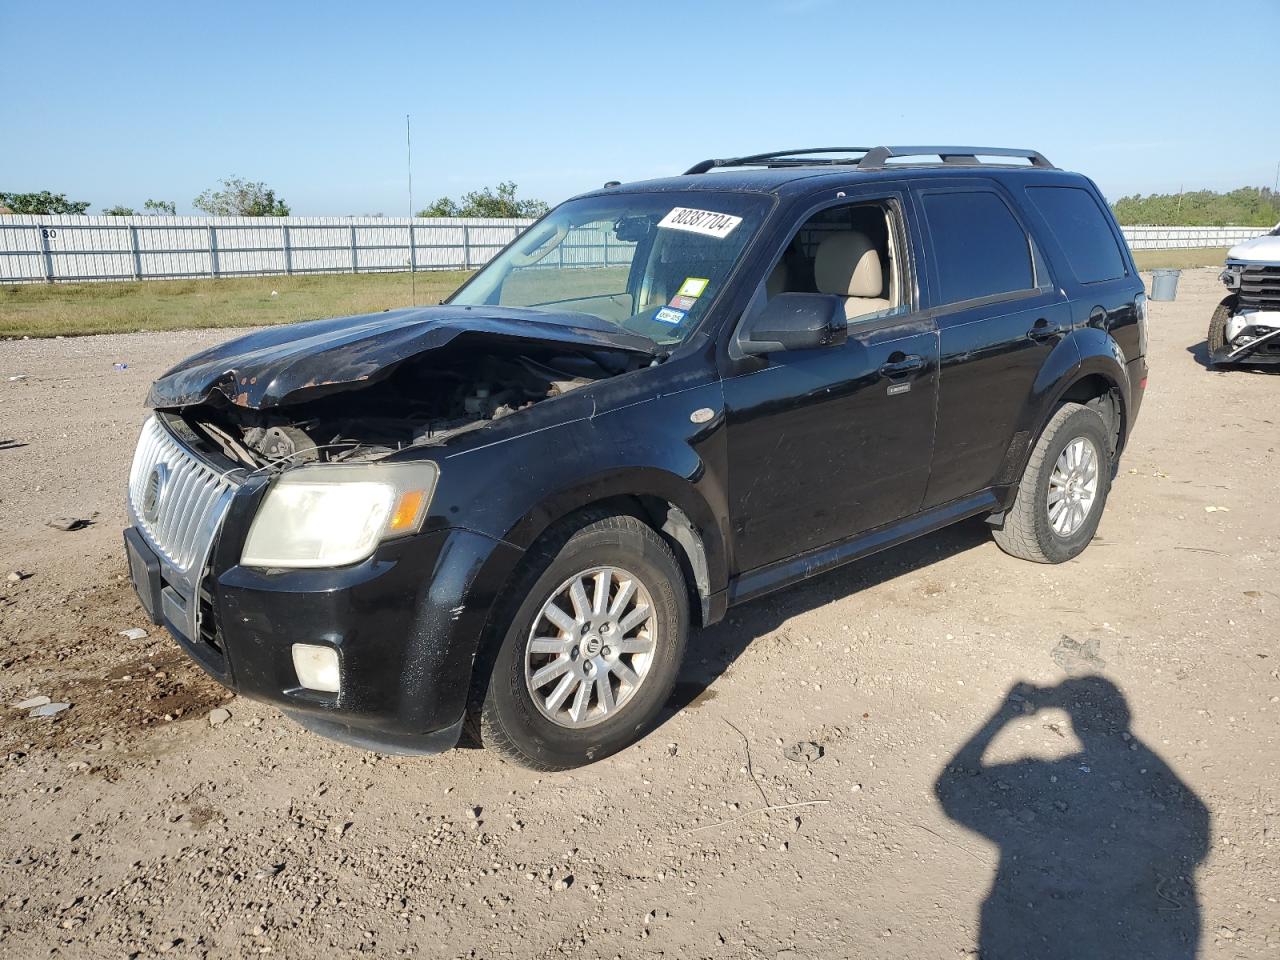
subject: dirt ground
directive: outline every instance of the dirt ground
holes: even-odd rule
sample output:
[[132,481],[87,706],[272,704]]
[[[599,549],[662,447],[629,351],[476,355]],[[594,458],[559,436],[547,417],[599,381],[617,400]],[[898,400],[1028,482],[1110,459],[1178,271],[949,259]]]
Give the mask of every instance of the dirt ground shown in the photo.
[[[362,753],[307,734],[272,708],[228,697],[155,628],[136,641],[118,633],[145,624],[125,578],[123,488],[148,382],[173,361],[232,333],[211,331],[0,342],[0,852],[0,957],[283,956],[857,958],[1280,957],[1280,511],[1277,507],[1280,375],[1206,370],[1203,336],[1219,291],[1213,268],[1185,271],[1177,302],[1152,304],[1150,389],[1096,540],[1078,560],[1054,568],[1005,557],[979,522],[962,525],[733,611],[726,622],[697,636],[669,718],[638,746],[573,774],[533,775],[475,749],[415,760]],[[72,706],[49,720],[9,706],[38,694]],[[91,521],[69,532],[46,525],[57,516]],[[812,742],[808,761],[787,759],[794,743]],[[208,715],[221,706],[231,718],[214,727]]]

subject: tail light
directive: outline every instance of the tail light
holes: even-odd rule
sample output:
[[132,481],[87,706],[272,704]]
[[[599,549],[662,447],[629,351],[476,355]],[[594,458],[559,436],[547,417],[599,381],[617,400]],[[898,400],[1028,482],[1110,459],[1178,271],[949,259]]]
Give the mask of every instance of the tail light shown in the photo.
[[1148,338],[1148,310],[1147,297],[1145,293],[1139,293],[1135,299],[1135,310],[1137,318],[1139,339],[1138,346],[1138,356],[1145,356],[1147,352]]

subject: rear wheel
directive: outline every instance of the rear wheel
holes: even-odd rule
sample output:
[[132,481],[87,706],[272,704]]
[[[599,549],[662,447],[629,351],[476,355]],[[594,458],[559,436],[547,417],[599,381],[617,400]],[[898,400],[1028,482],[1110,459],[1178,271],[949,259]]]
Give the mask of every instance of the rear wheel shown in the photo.
[[688,599],[681,570],[669,546],[654,530],[633,516],[603,516],[578,529],[566,528],[548,538],[531,558],[508,600],[509,623],[495,657],[480,711],[480,739],[521,765],[546,770],[573,768],[605,757],[633,743],[647,731],[670,696],[683,657],[688,629]]
[[1095,409],[1070,402],[1059,408],[1046,426],[1034,448],[1016,492],[1014,504],[1007,512],[1002,527],[992,531],[996,542],[1008,554],[1036,562],[1061,563],[1080,554],[1094,536],[1104,508],[1112,475],[1111,446],[1107,424]]

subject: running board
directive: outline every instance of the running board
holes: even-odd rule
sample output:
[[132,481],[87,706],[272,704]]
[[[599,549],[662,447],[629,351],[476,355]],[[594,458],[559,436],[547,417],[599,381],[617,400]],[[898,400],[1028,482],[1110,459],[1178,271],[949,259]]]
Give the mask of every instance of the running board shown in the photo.
[[836,543],[819,548],[802,555],[754,569],[735,578],[729,589],[729,604],[733,605],[751,600],[950,525],[966,518],[998,510],[1000,505],[995,495],[989,490],[943,505]]

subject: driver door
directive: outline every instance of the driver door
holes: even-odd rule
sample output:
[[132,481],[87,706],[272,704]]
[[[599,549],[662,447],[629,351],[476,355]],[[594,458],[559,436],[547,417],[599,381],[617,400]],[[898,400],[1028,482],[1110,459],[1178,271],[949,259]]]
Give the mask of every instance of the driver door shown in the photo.
[[[860,305],[852,303],[846,343],[821,348],[784,351],[746,360],[723,381],[728,452],[730,516],[737,574],[832,544],[915,513],[923,502],[932,452],[938,381],[938,337],[933,321],[919,312],[914,279],[919,252],[906,190],[879,190],[860,195],[852,189],[842,206],[857,206],[855,222],[866,222],[866,206],[882,209],[887,237],[885,285],[893,295],[889,310],[859,317]],[[806,230],[815,219],[812,211],[800,224],[798,243],[787,243],[791,292],[831,293],[816,257],[822,231]],[[797,250],[807,257],[810,274],[793,258]],[[771,292],[778,293],[776,267],[769,271]],[[817,212],[833,221],[832,205]]]

